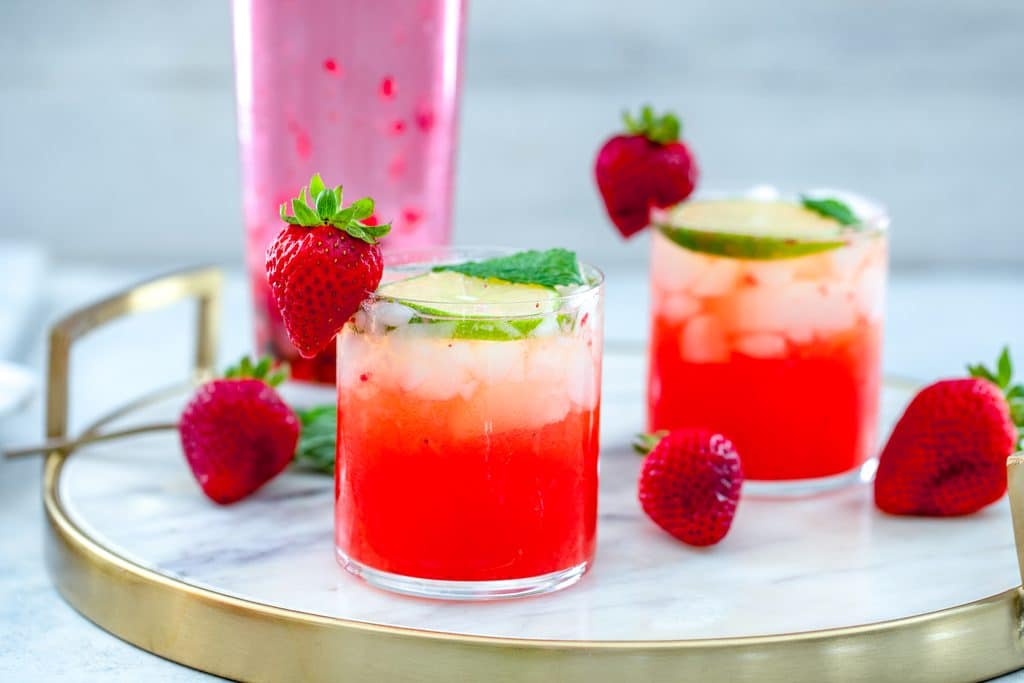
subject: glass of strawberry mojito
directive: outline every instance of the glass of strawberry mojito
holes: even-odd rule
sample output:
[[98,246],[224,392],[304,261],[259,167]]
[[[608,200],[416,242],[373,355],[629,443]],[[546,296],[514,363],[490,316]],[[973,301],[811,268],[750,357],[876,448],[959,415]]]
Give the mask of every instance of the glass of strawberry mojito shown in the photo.
[[758,196],[692,200],[656,216],[652,240],[651,288],[652,312],[648,385],[648,428],[654,431],[695,425],[722,432],[736,444],[751,491],[775,494],[812,492],[856,480],[860,467],[874,453],[880,394],[880,367],[887,260],[887,216],[882,208],[854,195],[823,193],[785,199],[763,193]]
[[595,551],[598,439],[603,321],[603,276],[596,268],[579,264],[571,252],[556,250],[502,255],[494,251],[441,249],[391,255],[380,288],[338,336],[338,429],[336,482],[336,550],[341,565],[374,585],[407,594],[450,599],[482,599],[543,593],[572,584],[586,571]]
[[384,250],[449,244],[461,47],[466,0],[305,0],[296,3],[277,0],[233,0],[235,64],[247,261],[253,298],[257,350],[290,363],[293,379],[329,383],[335,381],[334,345],[310,360],[300,356],[290,342],[264,275],[265,251],[281,227],[276,211],[314,171],[343,181],[347,196],[374,195],[380,222],[391,221],[394,229],[383,242]]

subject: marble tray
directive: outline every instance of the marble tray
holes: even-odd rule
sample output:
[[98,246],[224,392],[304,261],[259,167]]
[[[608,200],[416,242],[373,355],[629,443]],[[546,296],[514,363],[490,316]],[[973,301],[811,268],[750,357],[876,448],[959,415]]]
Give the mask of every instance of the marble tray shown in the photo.
[[[1024,543],[1024,516],[1010,513],[1024,508],[1024,453],[1008,459],[1010,499],[964,519],[933,520],[887,517],[874,510],[867,484],[802,500],[743,499],[731,535],[714,549],[684,547],[655,528],[640,512],[633,493],[641,461],[627,446],[642,421],[643,360],[639,354],[610,351],[605,358],[598,555],[593,570],[577,585],[561,593],[504,602],[466,604],[413,599],[375,591],[340,569],[332,560],[332,480],[290,471],[241,504],[224,508],[209,503],[200,493],[183,463],[175,434],[167,432],[47,452],[43,480],[47,567],[58,591],[76,609],[106,630],[144,649],[204,671],[242,680],[445,682],[483,680],[606,683],[627,680],[781,682],[832,680],[922,682],[979,680],[1024,667],[1021,599],[1011,531]],[[208,376],[215,363],[221,276],[216,269],[202,268],[154,279],[70,314],[51,329],[46,426],[50,438],[67,434],[71,351],[77,340],[112,321],[193,298],[197,303],[194,376]],[[183,389],[154,402],[134,401],[95,424],[104,431],[176,418],[187,392]],[[908,391],[891,384],[884,391],[885,432],[908,398]],[[297,401],[331,401],[332,393],[287,386]]]
[[[174,433],[141,436],[82,448],[67,461],[59,491],[74,522],[105,546],[150,570],[218,592],[292,610],[371,623],[453,633],[549,640],[666,640],[758,635],[817,630],[883,621],[938,610],[1005,591],[1019,583],[1009,506],[1005,500],[971,517],[943,520],[890,517],[875,511],[868,484],[800,500],[745,498],[730,534],[717,548],[697,549],[680,544],[653,526],[638,507],[634,492],[641,459],[629,449],[630,438],[642,424],[642,357],[634,354],[609,354],[605,367],[598,553],[592,571],[576,586],[548,596],[480,604],[467,604],[406,598],[370,588],[335,564],[332,548],[332,480],[322,475],[288,472],[249,499],[230,507],[217,507],[201,495],[185,465]],[[182,399],[176,397],[109,426],[125,426],[144,420],[174,418]],[[907,390],[889,384],[884,394],[885,432],[908,398]],[[318,396],[304,388],[298,400],[332,400],[330,391]]]

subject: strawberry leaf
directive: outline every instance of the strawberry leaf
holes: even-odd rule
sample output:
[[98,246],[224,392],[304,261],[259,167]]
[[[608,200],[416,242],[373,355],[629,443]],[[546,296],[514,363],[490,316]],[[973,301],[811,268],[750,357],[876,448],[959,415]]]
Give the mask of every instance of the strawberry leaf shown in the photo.
[[309,188],[309,194],[311,198],[317,199],[324,190],[325,186],[319,173],[314,173],[310,181]]
[[372,226],[359,222],[359,224],[367,234],[376,239],[384,236],[390,232],[391,228],[391,223],[388,223]]
[[327,222],[336,212],[338,208],[337,199],[335,193],[331,190],[321,190],[316,199],[316,210],[322,222]]
[[304,189],[299,199],[293,199],[292,204],[293,210],[301,225],[305,227],[312,227],[323,224],[317,213],[308,207],[304,200]]
[[343,228],[354,220],[354,210],[351,206],[339,210],[331,217],[330,222],[333,225],[337,227]]
[[681,123],[674,113],[668,112],[661,116],[656,116],[651,106],[645,105],[641,110],[639,120],[635,119],[628,111],[623,113],[623,119],[627,132],[634,135],[642,135],[652,142],[663,145],[678,141],[681,134]]
[[1008,400],[1013,399],[1024,399],[1024,385],[1016,385],[1007,390],[1006,396]]
[[248,378],[262,380],[273,387],[284,381],[289,376],[289,367],[287,363],[280,364],[272,374],[273,360],[270,356],[263,357],[255,365],[249,356],[243,356],[237,364],[229,367],[225,371],[223,377],[229,379],[239,379]]
[[986,367],[983,364],[967,365],[968,374],[972,377],[985,379],[998,385],[998,381],[995,375]]
[[1009,348],[1005,345],[997,361],[997,383],[1000,387],[1004,388],[1008,387],[1012,377],[1012,363],[1009,354]]
[[327,186],[317,172],[312,177],[308,186],[301,189],[297,198],[291,200],[293,215],[287,213],[288,204],[283,204],[280,208],[280,218],[288,224],[306,227],[316,227],[324,225],[330,225],[343,231],[355,238],[373,244],[390,230],[390,224],[370,227],[363,224],[362,220],[371,217],[374,211],[374,200],[368,197],[361,198],[348,207],[343,206],[343,189],[341,185],[331,188]]
[[264,356],[253,369],[254,376],[259,377],[265,377],[272,366],[272,359],[268,356]]
[[664,437],[668,435],[668,430],[661,430],[648,434],[642,433],[636,435],[632,445],[634,451],[641,455],[646,455],[651,452]]
[[297,225],[301,222],[295,217],[287,214],[287,203],[282,203],[280,207],[280,218],[287,223],[291,225]]
[[374,235],[369,232],[366,227],[357,222],[353,221],[348,224],[344,229],[350,236],[364,241],[370,244],[374,244],[376,242]]
[[365,197],[354,201],[350,207],[353,211],[353,218],[360,221],[367,218],[373,214],[375,205],[374,200],[368,197]]

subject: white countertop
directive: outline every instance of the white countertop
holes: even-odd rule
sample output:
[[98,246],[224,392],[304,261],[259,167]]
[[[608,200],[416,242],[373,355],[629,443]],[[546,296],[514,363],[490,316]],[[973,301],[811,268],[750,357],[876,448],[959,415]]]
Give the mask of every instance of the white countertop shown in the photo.
[[[49,583],[41,558],[42,513],[39,501],[39,462],[23,461],[0,464],[0,619],[5,637],[0,640],[0,680],[141,681],[197,680],[206,676],[138,650],[95,627],[62,602]],[[1024,354],[1024,322],[1016,314],[1024,297],[1024,276],[1007,273],[930,273],[897,274],[891,285],[885,363],[888,373],[925,379],[958,373],[966,361],[992,360],[1004,342]],[[186,347],[164,333],[173,326],[174,314],[154,314],[88,341],[74,359],[73,408],[89,407],[72,415],[77,424],[122,402],[128,396],[171,378],[185,368]],[[48,280],[37,329],[28,331],[29,343],[19,358],[39,368],[43,355],[44,323],[77,306],[125,286],[144,273],[62,267]],[[645,334],[646,290],[642,273],[609,272],[607,330],[608,344],[641,344]],[[248,310],[241,277],[229,278],[221,361],[229,360],[248,348]],[[0,423],[0,443],[34,442],[41,433],[41,407],[38,398],[25,412]],[[1024,680],[1024,674],[1014,674],[1004,680]],[[168,359],[165,364],[152,361],[161,354]]]

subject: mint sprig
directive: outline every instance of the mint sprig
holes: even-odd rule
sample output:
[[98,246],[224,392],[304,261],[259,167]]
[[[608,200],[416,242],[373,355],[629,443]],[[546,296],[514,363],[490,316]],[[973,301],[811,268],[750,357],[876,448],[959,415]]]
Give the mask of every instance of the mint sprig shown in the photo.
[[623,119],[627,132],[634,135],[642,135],[652,142],[663,145],[678,141],[681,134],[681,122],[675,114],[668,112],[660,116],[655,115],[651,106],[645,104],[641,109],[639,117],[635,118],[627,111],[623,111]]
[[301,423],[300,437],[294,458],[296,464],[303,468],[326,474],[333,474],[335,466],[337,411],[333,405],[322,405],[295,411]]
[[825,217],[835,220],[844,226],[854,225],[860,223],[859,219],[850,207],[846,204],[834,198],[822,198],[818,199],[805,196],[801,196],[801,200],[803,207],[815,212]]
[[238,363],[226,369],[223,376],[227,379],[243,379],[248,378],[262,380],[271,387],[276,387],[289,377],[289,367],[285,362],[275,368],[271,356],[265,356],[254,364],[249,356],[243,356]]
[[[298,197],[282,204],[279,213],[281,219],[290,225],[298,225],[304,227],[316,227],[324,225],[330,225],[344,231],[351,236],[372,244],[389,232],[392,224],[370,225],[364,222],[374,213],[374,201],[368,197],[357,199],[350,207],[344,207],[342,186],[327,188],[317,172],[312,177],[308,186],[301,189]],[[293,213],[288,213],[289,202]]]
[[994,372],[981,363],[967,366],[968,373],[972,377],[985,379],[993,383],[1003,391],[1009,407],[1011,418],[1018,430],[1017,449],[1024,447],[1024,385],[1013,383],[1013,366],[1008,346],[1004,346],[997,360],[996,368]]
[[456,264],[435,266],[433,272],[450,271],[483,279],[492,278],[514,283],[539,285],[551,288],[558,286],[580,285],[585,284],[578,259],[574,252],[561,248],[555,248],[544,251],[529,250],[502,257]]

